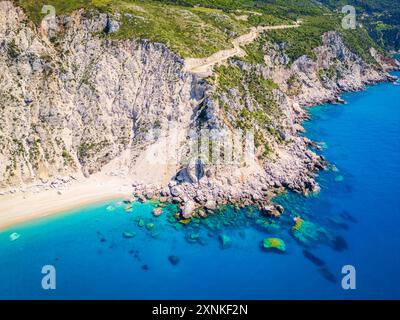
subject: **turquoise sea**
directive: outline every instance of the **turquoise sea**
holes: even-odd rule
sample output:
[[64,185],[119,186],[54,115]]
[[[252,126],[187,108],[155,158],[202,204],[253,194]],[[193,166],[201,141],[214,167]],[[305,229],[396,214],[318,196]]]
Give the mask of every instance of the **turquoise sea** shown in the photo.
[[[285,206],[285,212],[280,221],[262,219],[257,211],[251,208],[238,212],[229,207],[210,219],[182,224],[173,219],[174,206],[165,207],[163,216],[156,218],[152,216],[153,203],[135,204],[131,213],[125,210],[127,205],[118,200],[94,205],[0,231],[0,299],[272,299],[367,299],[400,298],[400,85],[381,84],[369,88],[363,92],[345,94],[348,105],[321,105],[311,109],[312,120],[305,124],[307,136],[316,141],[324,142],[324,150],[320,151],[338,169],[322,172],[318,178],[323,190],[315,197],[287,194],[275,200]],[[294,216],[299,216],[311,226],[311,233],[304,243],[295,238],[292,231]],[[343,265],[353,265],[356,270],[356,290],[343,290],[341,284],[342,275],[341,270]],[[41,270],[44,265],[54,265],[56,272],[56,290],[43,290],[41,286],[42,275]],[[286,242],[286,252],[280,253],[261,249],[260,244],[264,237],[279,237]],[[17,233],[19,238],[11,241],[12,233]],[[225,238],[225,249],[221,244],[221,237]]]

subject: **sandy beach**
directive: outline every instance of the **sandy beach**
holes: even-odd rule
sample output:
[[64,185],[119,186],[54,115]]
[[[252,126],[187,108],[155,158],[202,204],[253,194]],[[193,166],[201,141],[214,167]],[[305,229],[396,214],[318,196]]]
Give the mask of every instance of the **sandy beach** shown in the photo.
[[79,181],[75,181],[69,185],[59,193],[58,189],[45,190],[37,192],[29,192],[12,194],[0,197],[0,231],[11,226],[35,219],[66,211],[86,205],[127,196],[130,190],[129,183],[117,177],[99,177]]

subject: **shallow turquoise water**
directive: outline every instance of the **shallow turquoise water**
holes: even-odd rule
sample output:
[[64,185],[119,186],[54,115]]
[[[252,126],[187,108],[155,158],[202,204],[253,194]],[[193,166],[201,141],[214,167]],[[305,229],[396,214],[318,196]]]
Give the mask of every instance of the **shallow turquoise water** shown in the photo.
[[[0,233],[0,298],[46,298],[50,299],[91,298],[191,299],[198,298],[218,299],[337,298],[400,298],[400,86],[381,84],[362,92],[343,95],[350,104],[343,106],[322,105],[311,109],[312,121],[306,123],[306,135],[317,141],[324,141],[327,147],[321,153],[340,170],[321,172],[319,180],[323,189],[318,196],[306,198],[291,193],[276,200],[287,208],[276,234],[286,241],[287,252],[283,254],[263,251],[259,242],[273,230],[265,230],[255,223],[259,212],[253,212],[254,218],[247,218],[248,211],[236,213],[229,207],[223,216],[212,218],[208,225],[203,222],[198,225],[192,223],[187,226],[168,221],[168,212],[158,218],[152,217],[150,204],[135,204],[132,213],[127,213],[118,201],[104,203],[8,229]],[[296,214],[323,227],[336,242],[317,241],[307,248],[294,239],[291,233],[292,219]],[[55,265],[57,273],[57,290],[47,292],[41,288],[42,265]],[[349,263],[357,270],[357,289],[349,291],[341,289],[341,267]],[[233,245],[223,250],[218,237],[221,233],[230,236]],[[137,225],[140,217],[147,223],[153,219],[154,227],[151,231]],[[302,254],[305,249],[320,260],[313,262]],[[181,259],[177,265],[171,264],[167,258],[173,254]],[[123,231],[136,232],[136,237],[129,239],[123,237]],[[16,241],[10,241],[9,237],[14,231],[21,235]],[[107,210],[110,204],[115,210]]]

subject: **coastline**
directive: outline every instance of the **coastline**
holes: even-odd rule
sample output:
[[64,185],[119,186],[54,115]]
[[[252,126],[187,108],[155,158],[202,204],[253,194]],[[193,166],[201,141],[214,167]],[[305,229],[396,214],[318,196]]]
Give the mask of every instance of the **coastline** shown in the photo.
[[[48,189],[29,190],[3,195],[0,189],[0,230],[8,226],[88,204],[133,194],[145,198],[162,197],[167,201],[179,203],[183,218],[191,218],[195,210],[206,208],[209,215],[220,204],[235,202],[239,205],[257,205],[264,210],[276,212],[277,208],[271,206],[271,198],[283,188],[306,194],[318,192],[319,187],[314,178],[327,166],[325,159],[308,148],[317,144],[301,136],[303,129],[300,123],[308,118],[307,108],[326,102],[344,103],[339,97],[342,92],[363,90],[366,85],[390,80],[386,70],[400,65],[381,56],[376,50],[371,53],[382,69],[369,65],[348,49],[337,32],[329,31],[322,36],[323,44],[315,49],[316,61],[305,56],[300,57],[287,68],[287,60],[279,48],[272,47],[264,57],[265,63],[257,66],[241,65],[242,70],[255,68],[260,79],[270,79],[278,85],[279,90],[272,92],[283,118],[273,117],[272,126],[268,128],[253,117],[245,124],[258,128],[264,143],[259,152],[272,151],[279,161],[265,157],[247,159],[238,164],[210,165],[199,162],[187,164],[175,157],[172,164],[162,168],[157,164],[150,164],[147,157],[157,158],[161,154],[174,154],[187,148],[187,129],[200,129],[203,112],[207,120],[204,128],[212,128],[221,133],[238,121],[237,112],[244,110],[242,97],[251,102],[247,109],[257,111],[260,103],[255,98],[257,92],[241,94],[239,90],[228,90],[215,99],[213,91],[217,87],[198,79],[193,73],[184,71],[181,59],[163,45],[138,50],[135,40],[126,40],[100,56],[105,58],[99,65],[93,85],[100,93],[95,100],[85,94],[92,91],[66,79],[75,79],[77,75],[71,70],[70,77],[60,77],[53,85],[62,89],[60,95],[31,91],[31,95],[41,97],[42,101],[55,100],[60,106],[59,119],[66,119],[59,127],[64,129],[53,133],[55,138],[61,137],[64,145],[47,161],[43,150],[54,149],[52,139],[46,135],[42,122],[51,124],[56,121],[50,113],[43,120],[26,118],[27,123],[39,124],[40,130],[31,130],[29,139],[25,139],[24,125],[17,133],[9,130],[8,135],[19,139],[10,140],[0,159],[3,182],[12,177],[13,183],[33,180]],[[100,38],[88,36],[94,34],[84,21],[90,21],[80,13],[74,24],[65,30],[64,53],[79,53],[83,42],[95,50],[79,55],[59,56],[67,63],[82,62],[79,74],[85,80],[91,55],[106,47]],[[172,145],[161,140],[148,146],[141,144],[146,132],[160,126],[165,134],[171,121],[180,119],[180,135]],[[118,71],[131,68],[152,76],[149,82],[138,83],[135,76],[123,77],[124,81],[111,83]],[[25,70],[24,62],[30,62],[27,56],[16,65],[16,60],[8,59],[10,79],[17,79],[21,76],[14,70]],[[332,62],[342,74],[331,78],[326,75],[321,80],[317,71],[325,68]],[[77,174],[88,176],[95,172],[101,172],[89,178],[64,183],[63,178],[53,176],[61,173],[68,177]],[[43,107],[41,101],[27,96],[25,101],[40,115]],[[104,14],[93,22],[95,30],[101,31],[109,20]],[[221,114],[219,100],[232,107],[231,118]],[[13,99],[6,104],[9,123],[14,121]],[[10,4],[4,10],[23,20],[23,15]],[[17,27],[6,24],[4,35],[12,35]],[[63,100],[64,91],[69,98],[72,88],[76,91],[69,102]],[[26,74],[25,83],[31,82],[34,72]],[[20,157],[15,159],[9,156],[21,148]],[[21,27],[30,35],[31,27],[21,23]],[[125,138],[134,142],[128,147],[122,142]],[[120,177],[106,175],[104,167]],[[32,154],[32,160],[26,161],[28,149]],[[129,101],[136,101],[131,110],[127,106]],[[180,78],[171,82],[171,72]],[[39,42],[43,35],[32,32]],[[48,177],[59,179],[56,183],[47,181]],[[120,88],[129,88],[121,97]],[[51,48],[44,47],[45,52],[52,53]],[[121,99],[124,103],[108,103]],[[113,130],[116,122],[121,130]],[[260,115],[270,117],[260,109]],[[112,110],[101,115],[98,111]],[[105,130],[98,130],[100,122]],[[43,51],[36,50],[39,57]],[[148,66],[157,67],[149,71]],[[12,86],[20,87],[16,81]],[[261,101],[267,105],[265,97]],[[336,65],[338,58],[342,63]],[[108,60],[110,56],[117,60]],[[144,64],[142,53],[146,58]]]
[[4,196],[0,198],[0,232],[10,227],[33,220],[46,217],[84,206],[104,201],[115,199],[122,198],[128,194],[129,186],[120,178],[107,177],[107,179],[103,178],[97,178],[74,182],[60,194],[57,189],[47,190],[42,190],[38,192],[32,192],[20,193]]
[[[99,173],[89,178],[84,178],[74,181],[63,189],[61,193],[59,189],[42,190],[36,191],[18,192],[14,194],[10,194],[0,197],[0,232],[13,226],[34,220],[58,214],[85,206],[109,200],[127,197],[133,194],[143,196],[144,190],[135,190],[137,187],[131,185],[130,179],[123,178],[118,176],[110,176],[103,173]],[[332,103],[332,100],[328,100],[309,103],[305,108],[310,109],[322,103]],[[339,98],[342,93],[361,91],[361,90],[343,90],[335,95]],[[369,85],[377,85],[381,83],[392,82],[386,78],[385,80],[370,83]],[[160,193],[150,187],[151,189],[150,193]],[[303,121],[309,119],[306,116]],[[145,189],[150,185],[144,185]],[[308,111],[306,113],[308,117]]]

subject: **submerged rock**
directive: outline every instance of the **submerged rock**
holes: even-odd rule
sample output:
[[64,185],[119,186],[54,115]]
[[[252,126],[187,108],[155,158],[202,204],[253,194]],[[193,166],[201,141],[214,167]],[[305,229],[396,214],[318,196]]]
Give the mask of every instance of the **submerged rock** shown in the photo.
[[284,210],[284,209],[281,205],[275,204],[270,204],[272,205],[265,206],[262,211],[263,214],[271,217],[278,218],[283,214]]
[[152,232],[151,235],[152,238],[156,238],[160,236],[158,235],[162,234],[158,231],[154,231],[156,232]]
[[302,244],[306,246],[310,246],[314,244],[323,243],[327,244],[332,246],[332,241],[335,239],[330,232],[324,228],[310,221],[306,221],[299,217],[294,218],[295,223],[291,230],[292,236]]
[[350,221],[350,222],[354,223],[358,223],[358,220],[351,215],[351,214],[346,211],[344,211],[339,215],[343,218]]
[[175,255],[170,255],[168,259],[172,265],[177,265],[180,261],[179,257],[178,257]]
[[142,219],[139,219],[138,224],[139,227],[144,227],[145,223],[146,222]]
[[347,249],[348,249],[348,247],[347,243],[344,238],[340,236],[336,236],[332,241],[332,243],[331,244],[333,249],[337,251],[343,251]]
[[124,197],[123,203],[128,204],[132,204],[130,203],[134,202],[134,199],[130,197],[126,197],[125,199]]
[[141,268],[142,270],[147,271],[149,270],[149,266],[145,264],[146,265],[142,265]]
[[319,258],[314,255],[314,254],[309,251],[305,250],[303,250],[303,254],[305,258],[306,258],[314,264],[321,267],[325,265],[325,262]]
[[320,269],[319,268],[319,273],[327,280],[330,282],[335,283],[337,282],[337,280],[334,274],[329,270],[325,267],[324,267]]
[[200,235],[197,233],[192,233],[194,234],[190,234],[190,239],[196,240],[200,238]]
[[231,246],[232,242],[231,238],[227,235],[225,234],[221,234],[220,233],[219,238],[221,245],[222,248],[225,249],[229,248]]
[[18,240],[16,239],[20,238],[20,234],[19,234],[15,232],[13,233],[9,236],[9,239],[12,241]]
[[149,223],[146,224],[147,231],[148,230],[150,230],[154,228],[154,223],[149,222]]
[[163,209],[159,207],[154,209],[153,208],[152,214],[153,212],[153,215],[157,217],[161,215],[163,213]]
[[336,182],[340,182],[344,181],[344,177],[341,175],[339,175],[335,177],[335,180]]
[[135,232],[126,231],[124,232],[123,233],[123,237],[129,239],[129,238],[133,238],[137,235],[136,234]]
[[182,219],[184,220],[179,220],[179,224],[180,223],[184,225],[186,225],[190,223],[191,219]]
[[269,250],[279,250],[277,251],[285,252],[286,250],[286,245],[284,241],[282,239],[278,238],[265,238],[263,241],[263,248]]

